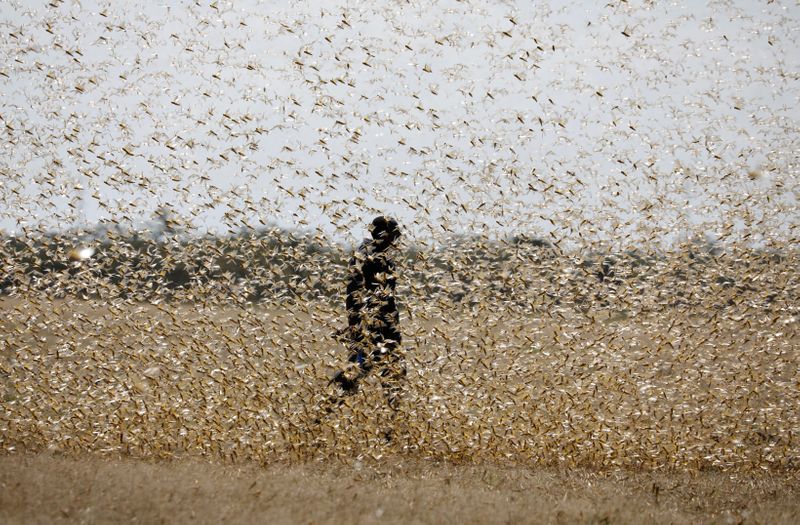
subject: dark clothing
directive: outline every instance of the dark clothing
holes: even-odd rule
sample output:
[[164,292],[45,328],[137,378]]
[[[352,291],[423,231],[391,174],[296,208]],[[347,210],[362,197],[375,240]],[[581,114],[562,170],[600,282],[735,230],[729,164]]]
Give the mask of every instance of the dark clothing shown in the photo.
[[[389,369],[399,367],[399,358],[394,351],[401,344],[401,335],[399,329],[399,314],[395,299],[396,280],[394,263],[376,241],[367,238],[355,252],[349,264],[349,278],[347,286],[346,306],[348,321],[348,346],[350,353],[348,360],[352,363],[358,363],[359,374],[353,379],[347,378],[344,372],[339,372],[334,379],[348,393],[356,392],[358,385],[358,380],[381,362],[380,376],[388,380],[399,374]],[[386,383],[383,387],[390,391],[396,390],[397,386]]]
[[401,335],[398,329],[399,315],[395,299],[396,278],[394,274],[395,266],[385,251],[376,251],[376,243],[371,240],[365,240],[354,254],[349,265],[349,278],[347,289],[346,307],[350,334],[357,360],[361,365],[367,362],[372,355],[377,360],[383,355],[390,352],[401,343]]

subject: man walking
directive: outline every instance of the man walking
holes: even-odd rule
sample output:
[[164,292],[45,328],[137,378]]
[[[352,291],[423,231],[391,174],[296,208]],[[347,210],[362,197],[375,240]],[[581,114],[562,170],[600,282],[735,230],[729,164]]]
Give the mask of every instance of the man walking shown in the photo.
[[399,314],[395,299],[395,265],[390,255],[390,249],[401,235],[398,223],[393,219],[378,215],[369,226],[372,239],[365,239],[350,261],[346,303],[348,322],[346,334],[350,354],[347,360],[355,365],[336,374],[332,381],[338,384],[346,395],[356,393],[360,382],[373,368],[377,368],[389,406],[395,410],[399,401],[400,382],[405,375],[397,350],[401,342],[399,327]]

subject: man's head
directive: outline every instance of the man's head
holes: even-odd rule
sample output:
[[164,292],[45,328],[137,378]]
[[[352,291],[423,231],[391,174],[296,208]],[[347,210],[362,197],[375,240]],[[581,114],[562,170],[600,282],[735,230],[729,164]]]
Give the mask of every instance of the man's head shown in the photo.
[[399,226],[396,220],[382,216],[377,216],[372,222],[369,229],[373,239],[382,246],[387,247],[393,243],[397,239],[401,236]]

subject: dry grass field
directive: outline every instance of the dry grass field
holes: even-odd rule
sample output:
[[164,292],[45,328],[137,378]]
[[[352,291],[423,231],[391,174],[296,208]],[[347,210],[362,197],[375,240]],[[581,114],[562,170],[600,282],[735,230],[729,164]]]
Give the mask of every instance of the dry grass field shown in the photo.
[[[536,269],[504,278],[521,291],[506,301],[473,290],[465,302],[406,286],[402,290],[403,361],[408,373],[399,410],[389,409],[377,378],[369,376],[360,391],[328,414],[324,409],[336,392],[328,380],[345,360],[346,349],[332,334],[342,324],[343,310],[336,301],[304,300],[251,304],[211,294],[204,300],[61,297],[32,289],[0,299],[1,359],[0,470],[3,486],[0,514],[4,521],[192,521],[252,521],[262,516],[281,522],[395,521],[550,522],[797,522],[800,462],[800,384],[795,259],[783,257],[774,264],[751,263],[737,275],[733,260],[687,278],[698,285],[680,292],[671,278],[681,263],[673,261],[640,285],[576,282],[566,265],[537,280]],[[729,286],[717,273],[748,285]]]

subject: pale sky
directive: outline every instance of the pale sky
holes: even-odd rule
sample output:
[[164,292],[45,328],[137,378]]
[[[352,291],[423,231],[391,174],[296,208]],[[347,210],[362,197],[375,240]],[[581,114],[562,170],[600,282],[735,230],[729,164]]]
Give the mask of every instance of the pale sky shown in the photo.
[[221,231],[271,223],[315,229],[339,241],[363,236],[365,223],[379,210],[397,216],[413,241],[436,238],[449,230],[493,236],[514,232],[574,242],[581,239],[629,244],[646,238],[668,243],[695,234],[780,242],[798,237],[800,174],[800,8],[795,1],[661,2],[376,2],[359,2],[65,2],[4,2],[0,12],[0,183],[0,228],[19,233],[19,223],[43,229],[116,221],[145,228],[159,206],[169,206],[199,230]]

